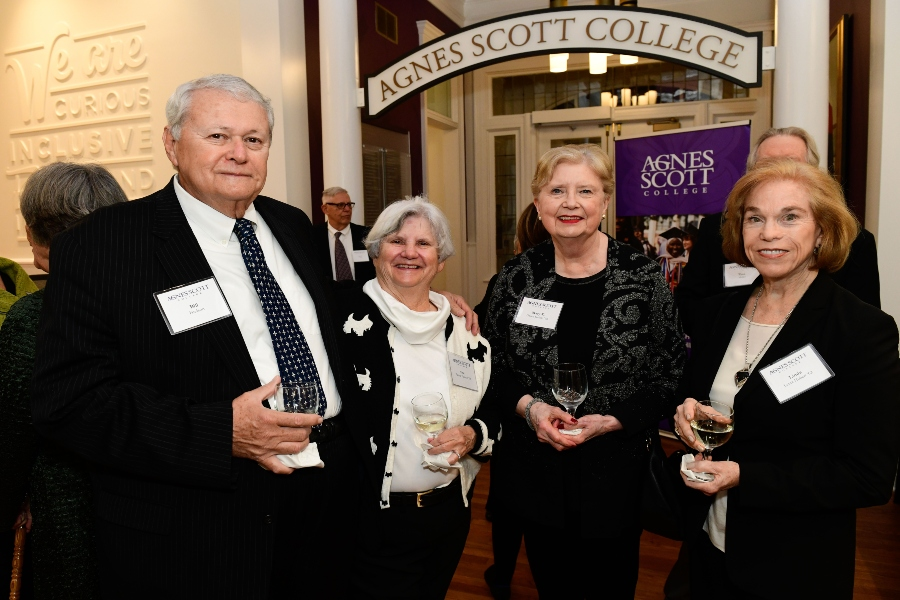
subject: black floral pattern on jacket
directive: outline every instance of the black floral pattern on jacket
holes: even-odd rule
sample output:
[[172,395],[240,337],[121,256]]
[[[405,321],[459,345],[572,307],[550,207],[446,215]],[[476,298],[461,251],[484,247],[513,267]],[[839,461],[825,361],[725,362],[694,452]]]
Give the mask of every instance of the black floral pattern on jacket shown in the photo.
[[556,330],[519,324],[513,319],[524,297],[543,300],[556,279],[554,249],[550,240],[511,259],[498,274],[483,332],[493,348],[493,376],[500,381],[498,400],[504,415],[503,452],[495,453],[494,472],[508,482],[511,500],[524,510],[531,502],[559,502],[560,489],[554,482],[561,469],[575,461],[584,480],[580,484],[582,513],[625,510],[628,504],[636,505],[641,473],[647,453],[646,432],[674,410],[676,388],[682,375],[685,358],[684,339],[674,302],[658,265],[630,247],[610,238],[603,297],[597,299],[596,309],[601,312],[600,326],[595,335],[593,362],[589,371],[589,393],[578,414],[609,414],[619,419],[624,430],[593,438],[577,449],[559,452],[540,442],[514,412],[520,397],[529,393],[545,401],[554,402],[550,391],[558,353]]

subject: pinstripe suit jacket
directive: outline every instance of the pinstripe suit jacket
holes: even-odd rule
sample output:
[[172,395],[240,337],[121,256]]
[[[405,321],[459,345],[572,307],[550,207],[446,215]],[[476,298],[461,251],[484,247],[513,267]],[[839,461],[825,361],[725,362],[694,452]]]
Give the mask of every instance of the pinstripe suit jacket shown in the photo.
[[[279,499],[292,477],[275,476],[249,460],[232,457],[232,399],[261,385],[236,322],[229,318],[171,336],[154,301],[152,293],[213,276],[179,204],[171,181],[164,189],[143,199],[97,211],[79,225],[53,239],[53,278],[47,287],[38,339],[33,405],[37,430],[90,461],[96,496],[101,569],[140,569],[166,597],[245,598],[266,597],[273,544],[277,542]],[[311,258],[310,221],[301,210],[260,195],[254,202],[313,298],[328,355],[340,389],[344,390],[336,335],[321,274]],[[150,583],[135,580],[136,589]]]

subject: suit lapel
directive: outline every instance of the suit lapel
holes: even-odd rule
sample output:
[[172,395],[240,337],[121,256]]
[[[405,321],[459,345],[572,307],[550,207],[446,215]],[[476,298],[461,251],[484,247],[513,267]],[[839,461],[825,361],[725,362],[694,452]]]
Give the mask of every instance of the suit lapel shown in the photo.
[[[214,276],[179,204],[171,181],[161,192],[155,201],[153,233],[161,239],[155,255],[174,285],[182,285]],[[259,386],[258,376],[235,318],[226,318],[197,328],[208,340],[243,389],[250,390]]]
[[767,366],[781,358],[796,350],[813,338],[810,334],[821,321],[827,309],[832,287],[835,285],[830,278],[820,273],[812,283],[796,306],[791,315],[783,327],[764,354],[759,358],[750,377],[735,397],[735,405],[744,397],[749,397],[758,386],[766,384],[759,372],[760,368]]

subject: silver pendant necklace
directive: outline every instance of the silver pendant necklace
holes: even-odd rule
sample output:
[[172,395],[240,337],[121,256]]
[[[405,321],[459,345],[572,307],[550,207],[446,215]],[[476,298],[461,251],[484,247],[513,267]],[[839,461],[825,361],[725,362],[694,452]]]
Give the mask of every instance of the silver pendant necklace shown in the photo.
[[787,314],[752,361],[748,362],[750,332],[761,295],[763,290],[762,285],[757,293],[754,305],[749,321],[746,335],[744,368],[736,372],[734,377],[735,385],[740,390],[750,376],[751,368],[765,351],[774,338],[785,324],[796,307],[796,303]]

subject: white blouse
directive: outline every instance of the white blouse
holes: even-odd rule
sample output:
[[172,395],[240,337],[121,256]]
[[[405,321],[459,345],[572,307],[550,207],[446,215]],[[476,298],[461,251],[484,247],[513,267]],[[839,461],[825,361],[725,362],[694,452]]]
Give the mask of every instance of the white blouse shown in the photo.
[[[738,388],[734,379],[735,373],[745,367],[745,350],[746,352],[746,361],[753,361],[761,351],[775,339],[779,325],[752,323],[742,315],[724,355],[710,391],[710,399],[733,407]],[[727,490],[717,493],[708,513],[703,529],[708,533],[711,543],[721,551],[725,552],[726,517],[727,511]],[[740,427],[740,416],[735,414],[735,427]],[[747,351],[747,331],[750,327],[749,344],[749,351]],[[756,368],[757,364],[753,364],[750,369],[751,373]]]

